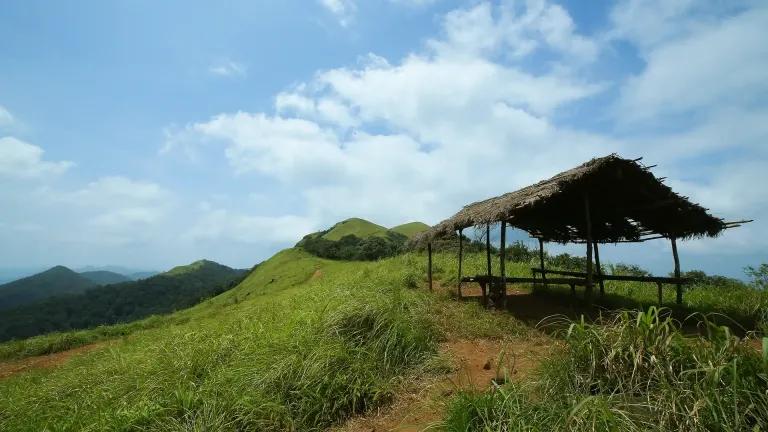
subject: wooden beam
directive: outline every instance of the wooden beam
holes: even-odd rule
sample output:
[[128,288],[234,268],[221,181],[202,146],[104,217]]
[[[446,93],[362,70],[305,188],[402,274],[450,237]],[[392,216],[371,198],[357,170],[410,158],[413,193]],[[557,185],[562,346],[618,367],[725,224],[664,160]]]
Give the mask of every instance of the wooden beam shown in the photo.
[[604,281],[602,277],[602,270],[599,253],[598,243],[594,241],[593,248],[594,246],[595,263],[596,269],[596,273],[598,277],[600,292],[601,297],[605,295]]
[[491,252],[490,241],[490,225],[486,225],[486,249],[487,271],[487,275],[490,276],[492,275]]
[[[671,241],[674,263],[674,270],[675,278],[680,279],[680,264],[676,242],[676,238],[672,236]],[[682,305],[682,285],[678,282],[676,285],[676,305]]]
[[500,271],[502,295],[502,304],[505,309],[506,307],[506,275],[505,271],[506,251],[506,221],[501,221],[500,246]]
[[539,238],[538,240],[539,244],[539,254],[540,268],[542,272],[542,279],[543,285],[546,290],[547,286],[547,283],[545,267],[544,258],[544,243],[543,239]]
[[592,261],[592,232],[589,196],[585,191],[583,200],[584,204],[587,249],[586,274],[587,284],[585,290],[585,298],[587,305],[591,305],[592,299],[593,274]]
[[432,247],[431,242],[427,242],[428,260],[428,274],[429,290],[432,291],[433,289],[433,284],[432,263]]
[[458,261],[458,279],[457,290],[458,298],[462,297],[461,287],[462,289],[462,271],[463,249],[463,236],[461,228],[458,233],[459,237]]
[[662,294],[662,284],[661,282],[657,282],[658,294],[657,293],[658,299],[658,306],[661,306],[662,304],[663,299]]

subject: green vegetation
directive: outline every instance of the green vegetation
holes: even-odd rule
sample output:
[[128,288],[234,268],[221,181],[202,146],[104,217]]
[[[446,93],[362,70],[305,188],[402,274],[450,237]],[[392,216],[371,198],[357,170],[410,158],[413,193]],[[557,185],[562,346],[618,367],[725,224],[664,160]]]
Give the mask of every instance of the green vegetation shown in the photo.
[[0,310],[14,307],[44,299],[52,296],[70,294],[79,294],[98,285],[85,277],[63,266],[57,266],[43,272],[5,284],[0,286]]
[[173,315],[174,324],[136,330],[107,348],[85,354],[54,370],[39,370],[0,380],[0,430],[266,430],[322,430],[349,417],[387,403],[405,379],[445,370],[436,354],[437,343],[451,334],[470,336],[497,336],[527,332],[526,328],[504,315],[484,313],[477,305],[459,303],[405,287],[423,284],[424,265],[421,257],[409,254],[371,263],[356,263],[322,260],[295,248],[279,253],[258,267],[235,288],[197,306]]
[[106,324],[125,323],[152,315],[167,313],[189,307],[205,299],[216,295],[237,284],[244,272],[204,260],[185,266],[177,267],[166,273],[142,280],[94,288],[78,294],[58,296],[6,310],[0,317],[0,341],[29,337],[51,332],[88,328]]
[[733,336],[727,328],[708,323],[706,337],[686,337],[681,333],[679,324],[654,307],[645,312],[625,312],[612,319],[592,324],[581,321],[571,323],[563,337],[566,343],[565,351],[542,364],[537,377],[526,383],[506,385],[487,393],[465,393],[458,396],[448,410],[444,428],[451,431],[526,430],[578,431],[585,430],[618,430],[635,431],[658,430],[765,430],[768,426],[768,359],[743,340]]
[[310,234],[304,237],[296,246],[318,257],[336,260],[370,261],[397,255],[405,250],[408,239],[417,233],[429,228],[426,224],[418,222],[413,222],[397,226],[389,230],[381,226],[359,218],[351,218],[336,224],[328,230]]
[[409,238],[413,238],[417,234],[427,230],[431,227],[423,222],[412,222],[399,225],[392,228],[389,230],[401,234]]
[[[0,380],[0,430],[326,430],[350,417],[389,403],[404,383],[446,372],[446,363],[437,352],[438,343],[446,339],[518,336],[524,338],[535,331],[507,314],[485,311],[473,302],[454,302],[441,290],[431,294],[425,290],[426,259],[422,253],[410,252],[374,262],[327,261],[296,247],[279,253],[248,274],[237,286],[186,310],[129,323],[43,336],[0,344],[0,359],[18,358],[111,339],[108,346],[77,357],[57,369],[31,371]],[[593,322],[560,320],[551,327],[561,341],[533,377],[496,386],[494,390],[440,396],[451,399],[443,427],[448,430],[764,430],[768,424],[768,356],[713,321],[715,316],[697,315],[690,321],[703,323],[703,336],[685,336],[669,310],[643,312],[622,312]],[[684,310],[702,310],[758,319],[768,308],[768,294],[747,285],[707,285],[720,280],[707,275],[686,291]],[[655,286],[633,282],[610,282],[602,305],[642,307],[657,300]],[[451,287],[456,281],[456,255],[446,241],[446,251],[434,253],[433,272],[438,286]],[[483,244],[465,248],[464,275],[483,274],[487,271]],[[566,288],[539,292],[579,311],[579,302],[570,298]],[[531,262],[524,257],[505,266],[510,275],[530,275]],[[172,270],[176,278],[194,273],[208,264],[201,262]],[[563,266],[578,265],[578,257],[563,256],[550,261]],[[625,272],[644,271],[630,265],[616,265],[606,270]],[[673,304],[673,290],[668,290],[664,301]],[[498,271],[498,259],[493,260],[494,273]]]
[[118,283],[131,281],[132,279],[128,277],[114,272],[101,270],[99,271],[93,271],[81,272],[80,275],[86,278],[99,285],[106,285]]
[[357,218],[350,218],[336,224],[321,235],[325,240],[337,241],[346,236],[353,235],[359,238],[364,239],[373,236],[385,236],[388,230],[384,227],[363,219]]

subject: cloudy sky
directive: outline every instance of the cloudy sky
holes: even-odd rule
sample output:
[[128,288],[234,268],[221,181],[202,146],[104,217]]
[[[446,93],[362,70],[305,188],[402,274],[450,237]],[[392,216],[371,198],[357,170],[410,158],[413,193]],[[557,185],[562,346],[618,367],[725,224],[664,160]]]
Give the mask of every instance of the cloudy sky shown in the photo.
[[[338,0],[195,2],[18,0],[3,3],[0,26],[0,267],[70,266],[115,264],[160,269],[205,257],[238,267],[251,266],[310,232],[355,215],[389,226],[412,220],[434,223],[452,214],[466,203],[521,187],[597,156],[613,153],[644,160],[673,187],[726,219],[755,218],[756,222],[712,240],[686,242],[681,248],[683,266],[738,276],[743,266],[768,261],[768,5],[765,1],[669,0],[602,2],[563,1]],[[672,267],[668,244],[661,242],[605,248],[606,260],[632,260],[664,274]]]

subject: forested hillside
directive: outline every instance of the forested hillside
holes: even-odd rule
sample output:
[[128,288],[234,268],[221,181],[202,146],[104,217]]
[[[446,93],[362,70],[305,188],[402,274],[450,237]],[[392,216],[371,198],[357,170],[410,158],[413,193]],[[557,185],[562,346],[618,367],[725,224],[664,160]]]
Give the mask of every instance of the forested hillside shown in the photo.
[[66,267],[62,266],[57,266],[43,272],[5,284],[0,286],[0,310],[6,309],[41,300],[48,297],[58,295],[77,294],[94,287],[98,284]]
[[92,288],[79,294],[58,296],[6,310],[0,317],[0,340],[18,339],[56,331],[87,328],[100,325],[131,321],[151,315],[171,312],[193,306],[202,300],[216,295],[235,285],[243,276],[246,271],[233,269],[213,262],[202,260],[186,266],[177,267],[165,273],[142,280]]

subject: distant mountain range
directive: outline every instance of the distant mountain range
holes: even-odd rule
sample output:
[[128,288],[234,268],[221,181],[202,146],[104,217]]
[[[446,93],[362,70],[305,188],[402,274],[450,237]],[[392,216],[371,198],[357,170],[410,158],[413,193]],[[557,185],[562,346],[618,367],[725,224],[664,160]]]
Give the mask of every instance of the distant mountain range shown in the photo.
[[58,266],[33,276],[0,286],[0,304],[4,309],[0,315],[0,341],[28,337],[49,332],[92,327],[98,325],[132,321],[154,314],[166,313],[192,306],[204,299],[221,293],[235,285],[247,274],[247,270],[234,269],[208,260],[200,260],[188,265],[175,267],[167,272],[136,281],[123,281],[118,283],[104,284],[110,281],[127,278],[116,273],[105,271],[93,271],[77,273],[63,266]]
[[[38,273],[0,285],[0,310],[6,309],[41,300],[54,296],[62,295],[77,294],[98,286],[127,282],[154,276],[159,273],[150,271],[127,273],[122,273],[95,267],[87,267],[78,272],[64,266],[59,265]],[[119,267],[109,267],[114,269],[131,270]]]
[[100,285],[91,279],[62,266],[56,266],[43,272],[8,283],[0,286],[0,310],[9,308],[36,301],[42,300],[49,297],[58,295],[77,294]]
[[81,276],[86,278],[99,285],[106,285],[118,283],[123,282],[127,282],[133,280],[133,279],[125,275],[109,271],[103,270],[98,271],[88,271],[79,273]]

